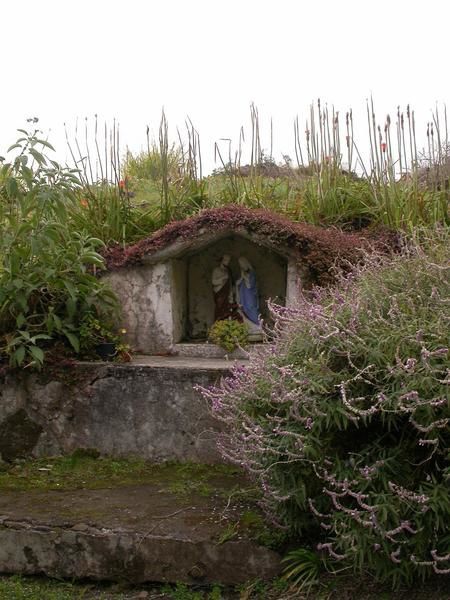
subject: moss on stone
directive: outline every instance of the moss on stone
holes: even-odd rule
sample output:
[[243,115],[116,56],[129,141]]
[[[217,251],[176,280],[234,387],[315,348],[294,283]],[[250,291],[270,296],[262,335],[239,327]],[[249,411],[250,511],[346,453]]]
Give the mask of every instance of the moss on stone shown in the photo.
[[64,489],[97,489],[149,483],[158,483],[169,493],[186,496],[192,493],[199,493],[206,496],[224,489],[228,490],[235,485],[250,486],[236,468],[224,465],[207,465],[191,463],[168,463],[156,464],[137,458],[119,459],[99,456],[89,449],[75,451],[71,456],[16,461],[11,467],[0,473],[0,489],[9,490],[24,490],[37,489],[41,490]]

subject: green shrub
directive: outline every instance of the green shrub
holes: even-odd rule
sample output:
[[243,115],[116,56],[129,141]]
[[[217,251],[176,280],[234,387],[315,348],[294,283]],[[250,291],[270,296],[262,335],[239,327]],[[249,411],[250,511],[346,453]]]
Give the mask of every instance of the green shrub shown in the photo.
[[248,343],[248,330],[245,324],[233,319],[217,320],[211,327],[208,334],[208,339],[213,343],[219,346],[228,352],[231,352],[237,348],[240,347],[244,348]]
[[76,353],[80,349],[78,327],[85,314],[95,310],[111,314],[115,308],[115,298],[105,284],[95,277],[94,270],[103,268],[103,260],[97,251],[102,242],[85,232],[71,229],[67,211],[76,198],[79,183],[75,171],[64,169],[42,154],[42,149],[51,148],[47,141],[37,139],[37,131],[30,133],[23,131],[23,136],[10,150],[17,149],[19,154],[10,162],[1,161],[0,176],[0,360],[7,358],[12,366],[43,365],[44,349],[57,340],[65,341]]
[[224,456],[245,467],[261,486],[268,515],[294,535],[310,537],[324,555],[343,566],[350,566],[357,572],[368,571],[395,584],[436,573],[450,574],[450,537],[448,527],[450,505],[449,299],[450,295],[449,231],[442,229],[420,243],[412,243],[406,253],[389,259],[371,258],[330,292],[317,291],[313,298],[305,299],[295,308],[272,307],[276,318],[275,341],[265,354],[254,358],[248,367],[236,369],[232,377],[224,379],[220,387],[204,391],[218,417],[227,423],[229,432],[220,441]]
[[164,174],[164,168],[168,169],[170,178],[173,182],[182,177],[183,163],[183,150],[173,144],[167,148],[167,155],[166,159],[167,165],[164,165],[165,156],[162,156],[160,148],[153,142],[146,151],[142,151],[134,156],[128,149],[124,162],[123,168],[126,176],[138,180],[148,180],[159,184]]

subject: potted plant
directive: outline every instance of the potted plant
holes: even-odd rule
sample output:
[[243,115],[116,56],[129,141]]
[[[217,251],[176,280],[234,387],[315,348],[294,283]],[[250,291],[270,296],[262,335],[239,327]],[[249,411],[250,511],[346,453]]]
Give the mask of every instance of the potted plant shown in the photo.
[[79,334],[80,338],[80,348],[83,354],[88,357],[95,356],[109,362],[119,356],[124,360],[130,360],[129,346],[122,343],[120,335],[126,333],[125,329],[119,330],[119,333],[114,333],[113,328],[99,319],[96,315],[89,313],[84,318],[80,326]]
[[[115,360],[122,362],[130,362],[132,357],[131,354],[131,350],[129,344],[121,342],[116,346],[116,351]],[[122,329],[119,333],[126,333],[126,329]]]
[[244,348],[248,343],[248,330],[245,324],[234,319],[230,319],[218,320],[213,324],[208,333],[208,339],[213,343],[219,346],[228,352],[231,352],[239,347]]
[[95,352],[102,360],[106,361],[110,361],[114,359],[116,355],[117,350],[116,349],[116,343],[113,341],[105,341],[98,343],[95,347]]

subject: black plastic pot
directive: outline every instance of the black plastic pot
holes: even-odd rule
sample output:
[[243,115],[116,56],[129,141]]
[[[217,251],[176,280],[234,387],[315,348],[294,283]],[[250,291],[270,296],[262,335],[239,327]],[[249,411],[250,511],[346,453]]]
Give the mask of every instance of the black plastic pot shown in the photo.
[[103,360],[108,361],[112,361],[116,355],[117,352],[115,343],[105,343],[107,342],[96,345],[95,350],[96,354]]

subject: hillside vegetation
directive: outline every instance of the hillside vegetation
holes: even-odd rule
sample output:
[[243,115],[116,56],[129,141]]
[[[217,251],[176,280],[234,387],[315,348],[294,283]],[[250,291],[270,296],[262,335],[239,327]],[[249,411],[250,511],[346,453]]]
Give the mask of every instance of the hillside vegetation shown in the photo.
[[42,136],[33,118],[29,130],[19,130],[20,137],[9,149],[7,157],[0,157],[0,358],[13,366],[41,366],[49,349],[60,343],[58,354],[90,355],[94,342],[102,338],[120,340],[112,324],[117,321],[115,299],[96,275],[104,266],[105,247],[122,248],[145,239],[168,223],[194,215],[205,209],[238,205],[244,209],[267,209],[290,221],[345,229],[370,231],[380,226],[409,233],[417,227],[449,226],[449,147],[445,114],[445,126],[441,128],[438,112],[427,126],[428,149],[420,155],[416,146],[414,113],[407,107],[405,114],[398,111],[394,124],[388,115],[383,126],[378,125],[372,104],[367,105],[370,145],[368,149],[369,164],[364,164],[353,133],[353,118],[350,110],[341,124],[339,114],[318,103],[311,110],[303,140],[300,135],[298,119],[294,127],[296,161],[285,157],[285,164],[278,166],[262,146],[257,108],[251,107],[251,162],[242,166],[242,133],[236,152],[224,157],[217,146],[216,153],[220,168],[211,175],[203,176],[199,134],[188,120],[186,131],[187,142],[170,143],[168,121],[163,113],[157,142],[147,139],[147,150],[137,155],[128,152],[121,157],[117,124],[105,129],[101,141],[97,120],[91,132],[87,122],[83,139],[66,137],[73,162],[71,168],[63,167],[51,158],[54,149]]

